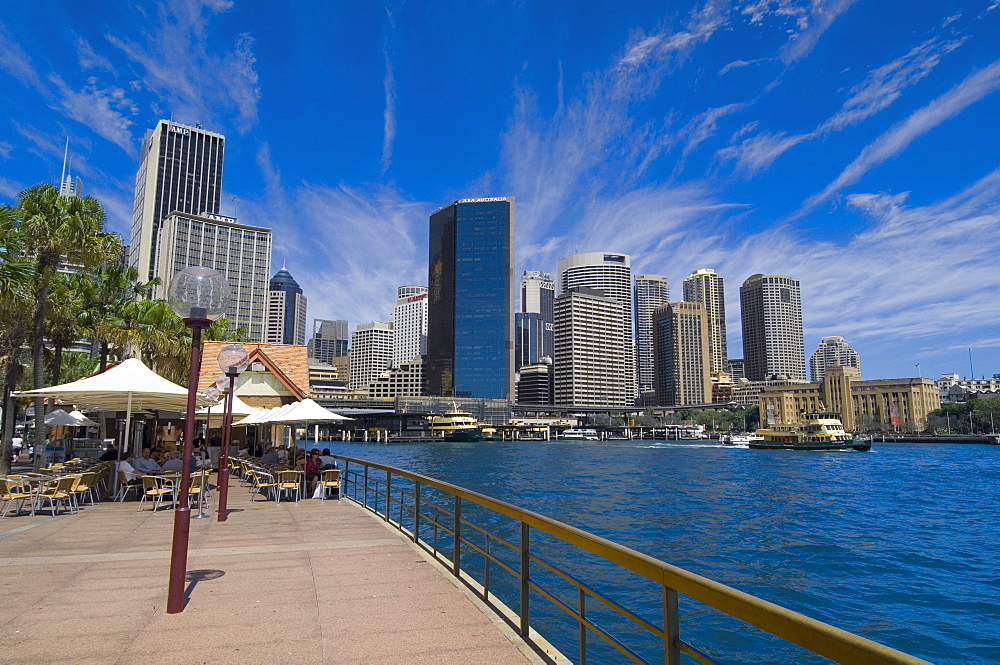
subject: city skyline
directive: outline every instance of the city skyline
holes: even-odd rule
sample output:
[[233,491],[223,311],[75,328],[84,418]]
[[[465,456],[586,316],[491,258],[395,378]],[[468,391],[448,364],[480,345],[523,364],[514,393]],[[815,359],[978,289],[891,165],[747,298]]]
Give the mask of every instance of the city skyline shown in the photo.
[[[710,1],[665,10],[657,3],[638,2],[606,14],[595,4],[347,6],[296,4],[280,15],[225,1],[128,7],[106,2],[64,7],[41,20],[30,6],[10,6],[0,21],[0,80],[11,93],[0,100],[0,202],[12,202],[19,190],[42,180],[58,184],[67,135],[73,175],[108,208],[110,228],[128,241],[142,137],[163,118],[226,136],[226,174],[219,212],[243,224],[273,229],[273,265],[288,264],[310,299],[310,317],[363,323],[389,319],[398,285],[425,283],[427,215],[449,201],[469,196],[517,196],[519,215],[515,270],[554,272],[558,260],[584,251],[630,254],[634,274],[661,274],[678,286],[692,270],[708,266],[726,279],[726,300],[738,303],[739,285],[756,272],[800,277],[806,348],[833,334],[850,340],[872,378],[969,373],[971,347],[977,374],[991,375],[999,367],[1000,278],[989,268],[1000,251],[998,140],[991,121],[999,107],[1000,63],[995,43],[1000,7],[994,0],[894,7],[835,0],[802,3],[781,1],[728,6]],[[729,356],[741,348],[739,308],[727,308]],[[434,37],[444,32],[454,36],[447,51]]]

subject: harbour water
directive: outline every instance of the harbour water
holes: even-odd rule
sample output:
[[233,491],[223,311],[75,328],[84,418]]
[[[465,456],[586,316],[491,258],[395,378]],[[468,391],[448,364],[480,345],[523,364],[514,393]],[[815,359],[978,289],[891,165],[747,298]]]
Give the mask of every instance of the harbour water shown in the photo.
[[[749,593],[935,663],[998,663],[1000,654],[1000,446],[952,444],[876,444],[871,453],[837,452],[759,451],[713,443],[638,441],[391,444],[324,442],[336,454],[380,462],[444,480],[547,515]],[[734,659],[740,662],[791,662],[750,641]],[[565,639],[568,653],[573,653],[573,636],[547,635],[558,645]]]

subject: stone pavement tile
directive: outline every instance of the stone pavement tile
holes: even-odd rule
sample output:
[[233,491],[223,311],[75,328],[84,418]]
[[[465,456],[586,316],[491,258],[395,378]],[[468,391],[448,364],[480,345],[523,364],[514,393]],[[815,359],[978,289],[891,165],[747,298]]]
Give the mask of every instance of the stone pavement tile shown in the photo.
[[529,661],[519,653],[512,654],[508,647],[493,648],[484,648],[478,647],[470,649],[459,649],[420,654],[403,654],[399,653],[381,654],[344,654],[335,661],[338,665],[398,665],[403,662],[409,665],[463,665],[478,664],[501,665],[523,665]]
[[[50,619],[46,621],[41,633],[20,628],[18,633],[0,635],[0,654],[15,654],[14,658],[6,662],[17,663],[23,665],[46,664],[58,659],[98,659],[103,657],[105,663],[111,660],[110,655],[125,649],[135,637],[137,631],[133,629],[106,630],[90,635],[63,636],[56,623]],[[36,616],[35,621],[42,621]]]

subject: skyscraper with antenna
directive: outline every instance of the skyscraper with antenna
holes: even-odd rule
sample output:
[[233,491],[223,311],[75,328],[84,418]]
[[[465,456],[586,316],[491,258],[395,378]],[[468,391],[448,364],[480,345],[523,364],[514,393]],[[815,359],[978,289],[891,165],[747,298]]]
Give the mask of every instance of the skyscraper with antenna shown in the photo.
[[138,269],[140,282],[152,278],[156,269],[160,230],[165,219],[174,212],[198,216],[219,215],[225,138],[222,134],[208,131],[198,125],[189,126],[166,120],[160,120],[155,127],[146,133],[140,151],[140,162],[136,180],[130,252],[130,264]]
[[67,137],[64,152],[64,157],[61,176],[59,183],[59,192],[60,196],[65,196],[78,197],[82,196],[82,180],[78,177],[74,179],[71,174],[72,163],[69,159],[68,155],[69,137]]

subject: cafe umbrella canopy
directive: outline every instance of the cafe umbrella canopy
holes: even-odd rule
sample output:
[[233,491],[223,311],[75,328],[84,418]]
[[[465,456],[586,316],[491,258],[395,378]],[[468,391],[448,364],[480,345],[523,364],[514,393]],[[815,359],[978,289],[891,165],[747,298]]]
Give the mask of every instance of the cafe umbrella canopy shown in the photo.
[[131,414],[137,411],[165,410],[179,412],[186,411],[188,390],[161,377],[136,358],[131,358],[109,368],[104,372],[66,384],[16,393],[17,396],[38,396],[55,398],[61,402],[110,411],[126,411],[125,438],[121,450],[127,450],[129,445]]

